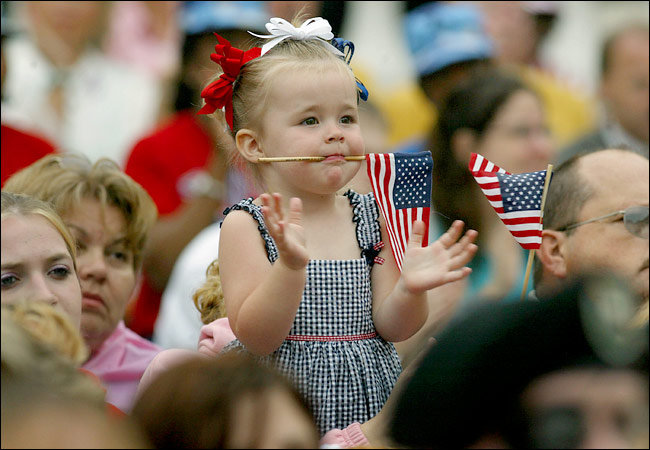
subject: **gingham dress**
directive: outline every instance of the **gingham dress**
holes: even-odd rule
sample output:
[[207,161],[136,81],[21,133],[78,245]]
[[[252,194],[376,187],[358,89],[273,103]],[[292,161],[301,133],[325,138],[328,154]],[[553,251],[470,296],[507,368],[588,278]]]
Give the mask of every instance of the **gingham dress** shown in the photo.
[[[354,422],[363,423],[377,414],[385,403],[401,371],[401,364],[394,346],[377,335],[372,318],[372,301],[370,272],[378,252],[377,245],[381,240],[377,208],[373,194],[361,195],[349,190],[345,195],[349,197],[362,257],[352,260],[310,260],[307,266],[307,279],[304,292],[289,335],[278,349],[269,356],[259,357],[261,361],[271,364],[291,379],[310,406],[321,435],[334,428],[342,429]],[[266,227],[260,207],[252,203],[252,198],[241,202],[223,211],[242,210],[249,212],[258,223],[258,228],[264,240],[269,260],[272,264],[278,257],[277,248]],[[246,351],[242,343],[236,340],[226,346],[223,351],[239,350]]]

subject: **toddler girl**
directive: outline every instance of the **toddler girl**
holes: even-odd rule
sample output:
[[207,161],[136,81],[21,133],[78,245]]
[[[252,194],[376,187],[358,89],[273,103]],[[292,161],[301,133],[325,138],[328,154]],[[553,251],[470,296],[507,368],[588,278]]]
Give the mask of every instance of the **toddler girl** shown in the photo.
[[[382,237],[387,235],[373,194],[361,195],[349,190],[342,196],[336,193],[354,178],[362,163],[344,158],[365,155],[358,117],[359,86],[341,51],[329,42],[333,37],[328,22],[314,17],[297,28],[282,19],[272,19],[267,28],[272,34],[266,45],[242,52],[217,35],[220,43],[211,57],[225,72],[202,92],[207,105],[200,112],[211,113],[225,105],[226,119],[233,132],[239,155],[250,163],[267,193],[242,201],[225,211],[219,250],[219,261],[227,315],[236,339],[223,350],[241,349],[255,354],[287,375],[309,403],[321,433],[371,419],[383,406],[402,368],[392,342],[407,339],[420,328],[428,316],[427,290],[467,277],[471,270],[464,266],[476,252],[475,232],[470,230],[459,240],[464,223],[457,221],[439,240],[427,247],[421,247],[425,223],[416,223],[399,273],[387,239],[382,245]],[[286,157],[318,157],[313,161],[261,162],[259,158],[282,158]]]

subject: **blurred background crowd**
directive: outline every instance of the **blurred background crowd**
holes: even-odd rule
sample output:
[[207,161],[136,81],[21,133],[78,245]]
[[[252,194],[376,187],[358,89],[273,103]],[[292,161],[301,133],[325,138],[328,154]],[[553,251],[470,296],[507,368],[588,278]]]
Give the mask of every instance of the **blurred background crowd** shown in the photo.
[[[355,43],[352,70],[369,90],[369,101],[359,106],[366,152],[432,152],[434,162],[431,233],[436,237],[456,218],[480,232],[470,280],[444,287],[422,332],[397,346],[405,368],[426,353],[422,367],[438,366],[428,372],[417,372],[404,395],[422,402],[392,401],[396,419],[362,429],[369,440],[320,442],[321,446],[387,446],[389,430],[392,442],[412,447],[490,445],[578,447],[589,437],[591,445],[648,447],[647,308],[647,167],[649,132],[648,1],[481,1],[459,2],[388,1],[2,1],[2,121],[3,253],[5,249],[5,214],[32,214],[46,207],[5,200],[4,191],[25,193],[52,203],[83,248],[71,251],[67,231],[54,234],[75,265],[84,298],[93,296],[94,283],[107,285],[107,314],[73,319],[72,331],[60,339],[86,345],[91,353],[65,357],[75,374],[65,372],[47,351],[39,348],[23,330],[13,330],[3,309],[3,448],[74,445],[56,431],[83,417],[73,430],[83,447],[188,447],[319,446],[310,424],[293,436],[228,436],[227,429],[189,441],[192,414],[229,418],[236,405],[269,390],[265,411],[280,409],[299,424],[307,411],[284,381],[244,360],[224,360],[221,366],[187,359],[186,366],[169,372],[164,360],[155,360],[164,376],[137,387],[144,372],[163,349],[201,350],[201,342],[212,356],[233,336],[221,312],[203,301],[196,291],[213,272],[223,208],[260,192],[243,167],[228,163],[233,143],[227,131],[211,118],[195,114],[202,107],[201,91],[215,75],[210,57],[218,33],[240,48],[252,40],[247,31],[263,33],[269,17],[292,18],[297,11],[329,20],[335,34]],[[559,165],[584,152],[618,147],[634,154],[630,167],[645,165],[645,179],[631,177],[628,184],[645,186],[645,237],[643,261],[646,278],[640,284],[615,282],[615,297],[643,297],[646,316],[634,330],[645,330],[646,349],[630,351],[622,363],[604,357],[593,339],[608,339],[605,332],[590,331],[601,318],[584,319],[590,307],[574,309],[565,298],[592,295],[594,279],[569,287],[547,307],[567,320],[565,334],[546,348],[532,346],[547,333],[559,333],[557,323],[541,323],[535,336],[516,326],[536,312],[517,302],[523,286],[526,255],[486,203],[466,168],[471,153],[481,153],[514,174],[543,170],[551,163]],[[597,426],[575,412],[557,409],[527,421],[545,386],[532,383],[554,370],[588,366],[588,372],[570,372],[564,386],[621,382],[621,400],[630,397],[626,442],[599,440],[584,431]],[[18,375],[31,370],[37,375],[55,371],[68,381],[82,371],[100,379],[91,386],[87,378],[76,380],[57,425],[50,426],[48,442],[32,441],[28,427],[41,425],[63,408],[48,392],[70,381],[42,382],[33,393]],[[429,435],[417,417],[434,417],[435,401],[452,403],[459,398],[474,415],[451,414]],[[535,278],[528,287],[529,298],[548,296],[537,285],[554,276],[550,256],[538,253]],[[495,307],[497,298],[517,312],[494,310],[494,321],[463,342],[463,330],[479,325],[475,308]],[[524,360],[531,347],[545,356],[562,352],[560,343],[577,337],[580,343],[562,362],[547,356],[543,367]],[[4,343],[13,338],[30,353],[56,362],[37,369],[23,363]],[[480,386],[468,375],[453,384],[438,367],[456,368],[470,360],[464,367],[487,373]],[[428,353],[425,344],[432,335],[440,344],[465,342],[456,365],[447,352]],[[126,421],[94,417],[85,399],[108,407],[110,417],[133,413],[145,431]],[[29,408],[8,417],[4,409],[28,397],[45,399],[40,418]],[[206,389],[211,377],[251,381],[225,389]],[[171,410],[175,396],[194,403],[195,411]],[[476,362],[482,347],[479,337],[495,344],[488,356]],[[440,398],[428,396],[422,385],[439,382]],[[195,397],[205,389],[207,400],[219,399],[221,412]],[[583,434],[572,434],[560,425],[579,421]],[[494,389],[502,378],[517,386],[507,393]],[[635,349],[640,334],[629,332],[623,342]],[[2,304],[15,302],[6,293],[4,254]],[[620,369],[609,381],[601,371],[606,366]],[[24,231],[28,226],[19,222],[7,224],[7,230]],[[628,281],[614,260],[607,269]],[[619,367],[636,364],[641,353],[645,361],[628,373]],[[506,339],[491,329],[516,328]],[[493,421],[484,403],[499,404]],[[269,415],[267,429],[285,429]],[[475,431],[460,439],[459,423]],[[93,436],[82,435],[83,424],[95,431]],[[239,410],[239,425],[252,419]],[[43,311],[22,314],[49,318]],[[5,379],[12,393],[5,396]],[[107,396],[95,389],[100,382]]]

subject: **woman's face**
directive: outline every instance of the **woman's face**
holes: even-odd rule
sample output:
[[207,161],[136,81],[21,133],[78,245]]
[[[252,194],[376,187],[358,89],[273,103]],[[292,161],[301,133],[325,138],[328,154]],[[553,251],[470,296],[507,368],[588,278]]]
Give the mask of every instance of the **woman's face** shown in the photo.
[[478,143],[475,151],[505,170],[514,174],[538,171],[546,169],[549,162],[553,155],[554,148],[541,103],[533,93],[523,90],[513,93],[497,112]]
[[1,219],[1,271],[2,289],[1,304],[14,304],[20,301],[37,301],[49,303],[66,313],[74,327],[79,328],[81,313],[81,290],[71,255],[61,234],[45,217],[34,214],[24,216],[18,215],[7,215]]
[[97,199],[84,199],[63,218],[77,241],[77,263],[82,292],[82,306],[81,331],[91,351],[95,351],[112,333],[123,318],[126,306],[136,283],[136,275],[133,263],[133,253],[126,241],[127,222],[121,210],[114,206],[108,206],[104,209]]

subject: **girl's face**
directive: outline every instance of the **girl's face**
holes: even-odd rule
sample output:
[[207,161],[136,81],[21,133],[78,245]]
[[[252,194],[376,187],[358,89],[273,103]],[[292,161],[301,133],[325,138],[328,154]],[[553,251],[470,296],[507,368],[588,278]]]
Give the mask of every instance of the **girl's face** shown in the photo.
[[74,327],[79,328],[81,313],[81,288],[74,267],[72,257],[61,234],[46,218],[34,214],[26,216],[10,215],[1,218],[1,271],[2,289],[1,304],[13,304],[19,301],[37,301],[49,303],[66,313]]
[[126,306],[136,283],[136,275],[133,263],[133,253],[126,240],[126,220],[120,209],[114,206],[108,206],[104,209],[97,199],[83,199],[65,218],[66,223],[77,241],[77,259],[78,271],[82,289],[82,308],[81,331],[89,346],[93,351],[112,333],[123,318]]
[[487,128],[478,144],[476,152],[513,174],[544,170],[553,155],[553,144],[547,127],[543,109],[537,97],[532,93],[523,90],[514,93],[500,108]]
[[257,138],[261,156],[273,157],[288,156],[321,156],[327,159],[321,162],[282,162],[262,165],[260,169],[268,189],[289,192],[297,196],[301,194],[326,194],[335,192],[349,182],[361,167],[361,161],[344,161],[343,156],[364,155],[364,145],[360,128],[357,101],[357,88],[350,75],[335,67],[326,68],[319,72],[310,69],[280,70],[269,84],[270,93]]

